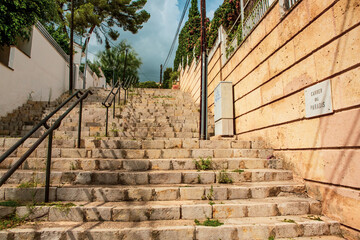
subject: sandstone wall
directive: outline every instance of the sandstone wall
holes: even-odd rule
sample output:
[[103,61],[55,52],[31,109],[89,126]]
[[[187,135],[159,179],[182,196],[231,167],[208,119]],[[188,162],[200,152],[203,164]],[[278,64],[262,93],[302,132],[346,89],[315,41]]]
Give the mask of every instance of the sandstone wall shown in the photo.
[[[265,140],[269,146],[275,149],[275,156],[283,158],[288,168],[305,181],[311,196],[323,201],[323,213],[354,229],[360,230],[360,147],[360,0],[302,0],[291,10],[282,16],[278,1],[274,2],[267,14],[229,59],[224,58],[225,54],[220,44],[214,47],[208,66],[208,90],[209,108],[213,110],[213,90],[219,81],[233,81],[235,113],[235,130],[239,139]],[[305,104],[304,89],[325,80],[331,80],[333,114],[309,119],[305,117]],[[181,89],[190,92],[195,100],[199,97],[200,63],[194,72],[193,66],[180,74]]]

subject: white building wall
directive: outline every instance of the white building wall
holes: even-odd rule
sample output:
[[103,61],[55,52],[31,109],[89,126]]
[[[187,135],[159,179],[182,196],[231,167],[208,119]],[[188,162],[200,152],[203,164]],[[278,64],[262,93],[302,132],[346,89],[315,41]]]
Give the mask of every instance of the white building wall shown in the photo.
[[26,55],[15,47],[12,47],[13,56],[13,62],[12,69],[0,63],[0,116],[4,116],[18,107],[25,103],[30,99],[38,101],[53,101],[66,91],[69,89],[69,67],[67,61],[43,35],[35,25],[33,31],[31,53],[30,57]]

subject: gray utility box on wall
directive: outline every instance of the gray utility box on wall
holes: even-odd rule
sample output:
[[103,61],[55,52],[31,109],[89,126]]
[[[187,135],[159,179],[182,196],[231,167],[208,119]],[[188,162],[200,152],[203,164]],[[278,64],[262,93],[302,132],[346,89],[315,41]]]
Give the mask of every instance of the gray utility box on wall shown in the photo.
[[214,116],[215,124],[215,135],[228,136],[233,136],[234,132],[233,117],[233,99],[232,82],[227,82],[223,81],[218,84],[214,91],[215,107],[215,118]]

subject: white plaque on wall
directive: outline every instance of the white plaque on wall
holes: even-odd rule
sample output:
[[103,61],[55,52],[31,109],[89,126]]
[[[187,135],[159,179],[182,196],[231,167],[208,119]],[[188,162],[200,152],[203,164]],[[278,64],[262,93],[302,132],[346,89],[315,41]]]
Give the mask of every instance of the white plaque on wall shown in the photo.
[[326,114],[334,112],[333,111],[332,105],[331,88],[331,84],[330,80],[327,80],[310,87],[305,89],[305,102],[306,118],[309,118]]

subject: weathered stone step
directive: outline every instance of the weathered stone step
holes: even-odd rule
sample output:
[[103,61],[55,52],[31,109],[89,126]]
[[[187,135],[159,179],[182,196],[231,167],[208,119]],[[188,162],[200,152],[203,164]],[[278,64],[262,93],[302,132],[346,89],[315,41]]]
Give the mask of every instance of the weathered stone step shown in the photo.
[[258,148],[260,142],[251,141],[229,140],[209,140],[187,139],[181,138],[166,140],[153,140],[133,141],[119,140],[114,138],[107,140],[102,140],[92,139],[86,138],[84,144],[85,148],[90,148],[115,149],[171,149],[175,148],[194,149],[232,149],[243,149]]
[[[331,236],[325,235],[323,236],[312,236],[310,239],[313,240],[343,240],[346,239],[339,236]],[[295,238],[291,238],[290,240],[309,240],[309,238],[310,237],[293,237]],[[290,239],[288,238],[277,238],[277,240],[288,240]]]
[[[202,158],[259,158],[266,159],[272,156],[273,150],[269,149],[183,149],[185,148],[177,149],[106,149],[62,148],[53,147],[52,152],[52,157],[57,158],[83,158],[128,159],[170,159],[193,158],[197,159]],[[47,157],[47,148],[39,148],[34,151],[30,157],[35,158],[33,157],[42,158]],[[16,157],[16,156],[21,157],[29,148],[20,148],[14,152],[11,156]],[[7,148],[1,148],[0,152],[5,152]]]
[[100,221],[110,221],[135,222],[157,220],[178,220],[182,219],[186,220],[205,219],[209,218],[222,219],[253,217],[265,217],[280,216],[313,214],[317,215],[321,213],[321,208],[319,202],[308,198],[286,197],[277,197],[277,198],[242,200],[224,200],[220,202],[192,201],[154,201],[145,203],[139,202],[73,202],[71,207],[63,208],[55,206],[35,206],[30,209],[26,206],[16,207],[16,214],[20,217],[29,216],[30,219],[35,219],[41,216],[38,220],[45,221],[71,221],[75,222]]
[[[158,132],[136,131],[132,131],[122,132],[117,130],[113,130],[110,128],[108,132],[110,136],[119,137],[124,137],[129,139],[138,138],[166,137],[169,138],[197,138],[199,134],[198,132],[176,132],[172,131],[166,132]],[[78,132],[77,130],[71,131],[63,131],[59,130],[54,132],[54,137],[59,139],[66,138],[77,138]],[[105,129],[101,130],[96,128],[97,129],[90,129],[90,131],[82,131],[81,133],[83,138],[84,137],[105,136]]]
[[[168,184],[129,186],[100,186],[78,185],[79,186],[66,185],[58,187],[51,187],[50,201],[86,201],[90,202],[97,201],[105,202],[134,201],[163,201],[186,200],[224,200],[247,199],[255,198],[256,199],[281,196],[302,195],[305,193],[305,185],[286,181],[277,182],[245,183],[228,185],[218,184],[200,184],[196,185],[180,184]],[[0,200],[33,201],[42,202],[44,199],[44,188],[39,186],[24,188],[19,188],[18,185],[13,185],[5,184],[0,191]]]
[[[80,240],[85,239],[108,240],[120,239],[125,240],[155,240],[159,239],[164,240],[217,240],[221,239],[234,240],[260,240],[269,239],[269,237],[282,238],[288,238],[305,237],[301,239],[312,239],[317,236],[324,236],[317,239],[334,240],[344,239],[336,236],[340,234],[340,224],[337,222],[325,217],[321,217],[324,221],[314,221],[305,216],[288,216],[244,218],[220,219],[224,225],[217,227],[196,226],[193,220],[169,220],[147,221],[135,223],[133,222],[89,222],[85,223],[73,222],[39,222],[35,225],[31,223],[23,226],[12,229],[0,231],[0,238],[3,239],[57,239]],[[295,223],[283,222],[287,219],[293,219]]]
[[[100,170],[123,170],[134,171],[157,170],[195,170],[199,169],[216,170],[229,169],[229,171],[235,170],[254,169],[262,169],[266,168],[275,169],[282,169],[282,160],[274,159],[244,158],[219,158],[198,160],[192,159],[128,159],[102,159],[80,158],[52,158],[51,169],[64,171],[73,170],[83,170],[87,171]],[[46,168],[46,158],[28,158],[19,169],[28,170],[41,170]],[[11,167],[19,158],[7,158],[4,162],[0,164],[0,169],[6,169]]]
[[[293,176],[291,171],[284,170],[264,169],[248,169],[242,173],[234,172],[212,171],[178,170],[172,170],[166,171],[160,170],[156,171],[134,172],[130,172],[121,170],[117,171],[51,171],[51,180],[53,185],[60,184],[80,184],[103,185],[134,185],[157,184],[178,184],[182,183],[189,184],[203,184],[226,183],[255,182],[282,181],[292,180]],[[13,184],[30,183],[35,181],[43,185],[45,182],[45,172],[26,170],[17,170],[7,181],[8,184]],[[1,176],[6,172],[1,169],[0,176]]]
[[[188,131],[192,131],[191,127],[190,129],[182,128],[174,129],[176,128],[166,126],[166,127],[162,126],[146,127],[124,127],[110,126],[108,131],[127,132],[147,132],[151,133],[156,132],[179,132],[184,131],[184,132]],[[95,126],[97,127],[89,126],[84,126],[80,129],[83,131],[92,131],[95,127],[97,131],[105,131],[105,123],[101,126]],[[78,126],[61,126],[60,128],[59,126],[59,131],[78,131]],[[194,132],[197,128],[197,127],[193,129],[195,129]]]
[[[167,140],[124,140],[118,137],[89,137],[84,139],[83,147],[90,148],[96,147],[97,148],[110,148],[133,149],[164,149],[185,148],[189,149],[191,148],[195,149],[199,148],[210,149],[226,148],[247,149],[251,148],[256,149],[264,147],[264,143],[260,141],[223,140],[203,140],[183,138],[171,138]],[[77,140],[75,139],[53,139],[53,146],[58,146],[62,148],[75,148]],[[0,148],[7,149],[14,145],[21,138],[0,138]],[[37,141],[37,138],[30,138],[21,145],[21,147],[28,148]],[[43,148],[47,146],[47,141],[44,141],[38,148]]]

